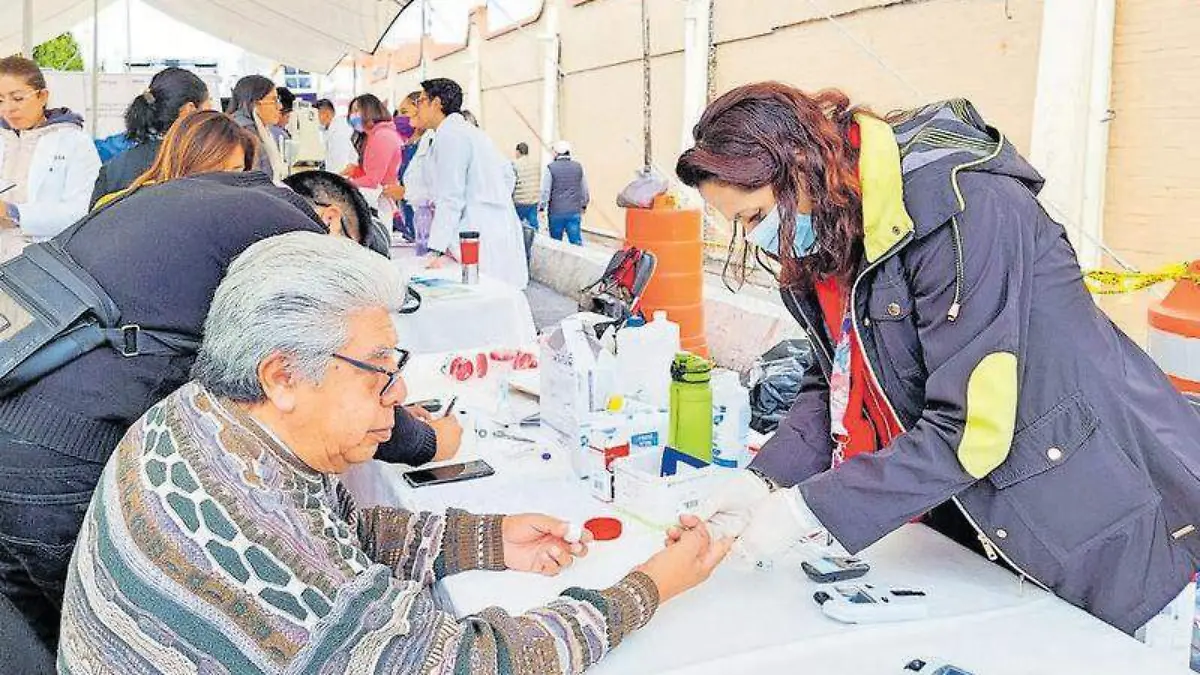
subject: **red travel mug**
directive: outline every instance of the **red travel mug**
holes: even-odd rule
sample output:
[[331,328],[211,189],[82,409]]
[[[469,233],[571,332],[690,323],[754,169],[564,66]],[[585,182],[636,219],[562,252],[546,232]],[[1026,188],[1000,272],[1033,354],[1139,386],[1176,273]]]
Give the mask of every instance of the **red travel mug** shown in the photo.
[[480,237],[478,231],[464,231],[459,234],[459,245],[460,251],[463,283],[468,284],[478,283],[479,277],[479,255]]

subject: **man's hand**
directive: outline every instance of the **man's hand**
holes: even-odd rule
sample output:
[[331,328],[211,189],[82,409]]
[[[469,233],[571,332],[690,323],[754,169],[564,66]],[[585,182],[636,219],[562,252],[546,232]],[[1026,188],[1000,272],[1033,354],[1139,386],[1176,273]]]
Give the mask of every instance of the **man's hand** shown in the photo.
[[575,558],[586,556],[588,551],[587,544],[593,540],[590,532],[584,530],[579,542],[569,542],[565,540],[570,526],[566,521],[540,514],[517,514],[503,517],[502,534],[505,565],[510,569],[552,576],[556,575],[564,568],[570,566]]
[[451,459],[456,456],[461,446],[463,429],[456,416],[452,414],[438,419],[431,419],[427,422],[434,431],[437,439],[437,448],[433,461],[443,461]]
[[682,528],[675,540],[637,569],[651,578],[658,589],[661,603],[666,601],[706,580],[714,569],[727,555],[734,540],[728,536],[713,542],[705,524],[694,516],[684,515],[681,519]]
[[414,405],[410,406],[405,406],[406,411],[415,418],[424,422],[429,423],[433,421],[434,419],[433,415],[421,405]]

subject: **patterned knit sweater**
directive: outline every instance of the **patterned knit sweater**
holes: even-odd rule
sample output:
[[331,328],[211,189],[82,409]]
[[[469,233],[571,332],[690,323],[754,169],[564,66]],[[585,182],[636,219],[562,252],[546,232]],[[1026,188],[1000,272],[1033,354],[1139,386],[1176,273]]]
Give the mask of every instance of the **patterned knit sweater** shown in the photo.
[[59,672],[133,675],[153,673],[335,673],[524,674],[581,672],[651,618],[658,602],[657,590],[650,579],[637,571],[607,590],[570,589],[550,604],[515,617],[493,607],[459,621],[435,606],[430,584],[462,570],[504,570],[500,516],[478,516],[456,510],[440,515],[377,507],[357,511],[337,479],[312,471],[243,411],[192,383],[164,399],[134,425],[108,463],[84,523],[72,561],[65,595],[59,659]]

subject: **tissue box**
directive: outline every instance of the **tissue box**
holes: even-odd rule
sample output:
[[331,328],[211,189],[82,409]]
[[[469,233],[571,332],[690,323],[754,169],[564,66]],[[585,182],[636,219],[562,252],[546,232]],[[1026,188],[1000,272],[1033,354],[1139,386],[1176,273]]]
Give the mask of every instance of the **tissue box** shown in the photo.
[[621,510],[656,528],[665,528],[676,524],[681,514],[695,511],[703,498],[734,473],[710,466],[699,468],[680,463],[672,476],[661,476],[663,455],[661,451],[637,453],[613,462],[613,503]]

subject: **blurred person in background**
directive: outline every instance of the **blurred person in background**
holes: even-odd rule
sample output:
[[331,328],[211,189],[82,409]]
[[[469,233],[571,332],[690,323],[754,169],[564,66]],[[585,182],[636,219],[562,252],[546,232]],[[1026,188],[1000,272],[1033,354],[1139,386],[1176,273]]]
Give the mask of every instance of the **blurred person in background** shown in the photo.
[[445,264],[444,257],[457,258],[459,233],[466,231],[479,231],[479,267],[481,272],[517,289],[524,289],[528,283],[528,273],[522,229],[513,204],[514,180],[510,164],[481,130],[467,122],[461,114],[462,88],[450,79],[438,78],[422,82],[423,93],[416,104],[421,127],[436,130],[437,135],[430,152],[428,174],[435,206],[428,247],[432,255],[428,266],[435,267]]
[[549,233],[554,240],[562,241],[564,234],[572,245],[583,245],[581,228],[582,218],[590,202],[590,195],[585,173],[581,164],[572,158],[571,146],[565,139],[554,143],[555,159],[544,169],[542,177],[540,209],[547,212]]
[[349,108],[349,121],[354,133],[352,140],[359,162],[344,173],[354,185],[367,191],[368,197],[385,223],[390,223],[397,209],[395,200],[386,193],[386,188],[398,185],[404,143],[396,129],[393,119],[381,101],[372,94],[364,94],[352,99]]
[[353,144],[353,131],[347,118],[337,115],[334,103],[328,99],[319,99],[316,104],[319,122],[322,128],[325,151],[325,170],[335,173],[341,174],[351,166],[357,164],[357,154]]
[[228,116],[216,111],[205,110],[178,119],[161,142],[159,152],[152,165],[126,188],[104,196],[97,201],[96,208],[100,208],[144,186],[200,174],[216,172],[236,172],[253,170],[258,141]]
[[50,96],[44,74],[35,62],[17,55],[0,59],[0,260],[14,257],[28,242],[50,238],[62,231],[87,213],[89,201],[101,164],[93,139],[83,128],[83,117],[65,108],[47,108]]
[[157,73],[151,81],[147,90],[133,100],[125,112],[126,138],[133,146],[113,158],[100,169],[91,197],[91,207],[95,205],[100,198],[125,189],[139,176],[146,172],[154,162],[165,135],[177,119],[211,107],[210,94],[204,82],[195,74],[185,69],[170,67]]
[[273,180],[282,180],[287,174],[287,167],[280,147],[270,129],[279,124],[282,117],[282,105],[276,87],[270,79],[259,75],[251,75],[241,78],[235,85],[228,112],[239,125],[257,138],[260,146],[256,155],[254,169],[263,172]]

